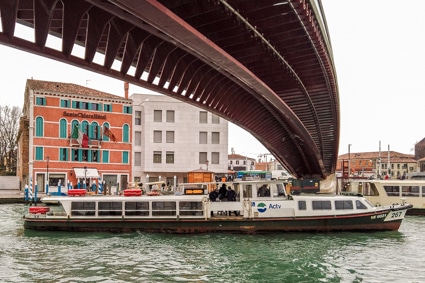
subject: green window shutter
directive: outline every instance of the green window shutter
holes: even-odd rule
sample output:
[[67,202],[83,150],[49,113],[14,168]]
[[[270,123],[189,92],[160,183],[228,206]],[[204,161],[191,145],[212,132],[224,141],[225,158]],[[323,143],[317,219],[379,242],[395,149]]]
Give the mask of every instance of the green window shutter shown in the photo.
[[129,142],[129,127],[128,125],[124,125],[123,128],[123,142]]
[[109,151],[107,150],[103,150],[102,153],[102,163],[109,163]]
[[60,138],[67,138],[67,123],[66,119],[61,119],[60,122],[60,132],[59,134]]
[[36,147],[35,152],[35,159],[38,160],[43,160],[43,155],[44,157],[43,151],[43,147]]
[[43,130],[44,123],[43,118],[39,117],[37,117],[36,120],[36,135],[37,137],[41,137],[43,136],[44,128]]
[[124,164],[128,164],[129,162],[129,157],[128,153],[129,155],[128,151],[123,151],[122,154],[122,163]]

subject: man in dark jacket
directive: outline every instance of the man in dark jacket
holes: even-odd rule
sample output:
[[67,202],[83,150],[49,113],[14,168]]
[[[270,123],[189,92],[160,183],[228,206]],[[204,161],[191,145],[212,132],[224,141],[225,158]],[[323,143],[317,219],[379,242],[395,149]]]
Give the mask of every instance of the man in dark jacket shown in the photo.
[[219,199],[221,200],[225,198],[226,196],[227,191],[226,188],[226,184],[223,183],[219,190],[218,195]]
[[[227,192],[227,200],[230,201],[236,201],[236,194],[234,190],[229,186]],[[236,217],[238,215],[237,211],[233,211]],[[230,216],[231,215],[231,211],[228,211],[228,215]]]

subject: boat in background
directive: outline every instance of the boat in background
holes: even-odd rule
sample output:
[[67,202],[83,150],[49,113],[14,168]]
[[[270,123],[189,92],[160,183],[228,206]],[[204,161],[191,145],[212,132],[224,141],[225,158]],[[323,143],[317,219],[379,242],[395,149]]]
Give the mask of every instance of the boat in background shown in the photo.
[[407,202],[413,205],[413,208],[407,211],[407,215],[420,215],[425,216],[425,180],[414,179],[396,180],[383,180],[351,180],[348,188],[348,192],[361,194],[374,205],[377,206],[389,205],[397,203],[403,203]]
[[[332,193],[321,193],[319,183],[306,182],[309,193],[303,193],[303,189],[283,181],[259,180],[221,183],[190,183],[180,184],[172,194],[166,193],[155,196],[127,194],[120,195],[46,196],[40,200],[50,209],[31,209],[24,215],[24,228],[36,230],[125,232],[137,231],[171,233],[200,233],[223,232],[246,233],[251,234],[273,232],[322,232],[345,231],[398,231],[407,210],[411,208],[410,204],[403,203],[386,206],[375,207],[366,199],[360,195],[339,195]],[[227,197],[217,197],[220,186],[227,192]]]

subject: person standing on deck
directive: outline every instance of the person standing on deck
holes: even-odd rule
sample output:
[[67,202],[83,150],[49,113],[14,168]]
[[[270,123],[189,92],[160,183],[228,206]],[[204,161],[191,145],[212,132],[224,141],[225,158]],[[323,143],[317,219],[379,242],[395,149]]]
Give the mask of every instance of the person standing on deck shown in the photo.
[[[227,200],[230,201],[236,201],[236,194],[234,190],[229,186],[227,192]],[[238,215],[237,211],[233,211],[236,217]],[[228,215],[230,216],[231,215],[231,211],[228,211]]]

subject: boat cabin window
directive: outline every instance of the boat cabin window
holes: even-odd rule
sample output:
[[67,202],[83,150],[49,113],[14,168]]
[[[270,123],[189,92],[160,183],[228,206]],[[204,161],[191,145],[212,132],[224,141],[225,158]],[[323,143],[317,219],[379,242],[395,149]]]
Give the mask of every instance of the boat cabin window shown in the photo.
[[95,216],[96,204],[95,202],[88,202],[84,201],[86,202],[72,202],[71,205],[71,215],[74,216]]
[[128,216],[149,216],[149,202],[125,202],[125,215]]
[[331,201],[312,201],[312,206],[313,210],[330,210],[331,208]]
[[202,202],[196,201],[182,201],[180,202],[179,203],[179,215],[182,216],[202,216],[203,214],[202,206]]
[[386,191],[388,196],[398,196],[400,195],[399,190],[399,186],[384,186],[385,191]]
[[359,209],[367,209],[367,207],[364,203],[359,200],[356,200],[356,208]]
[[270,197],[271,193],[270,195],[270,188],[267,184],[263,184],[262,186],[257,189],[257,196],[260,197]]
[[244,186],[243,187],[243,197],[246,198],[252,198],[252,192],[253,186],[249,184],[248,184]]
[[336,201],[335,202],[335,209],[338,210],[353,209],[353,202],[350,200],[338,200]]
[[153,201],[152,204],[152,216],[175,216],[176,214],[176,202],[174,201]]
[[122,202],[99,202],[98,205],[98,215],[101,216],[121,216],[122,214]]
[[402,196],[412,196],[419,197],[419,186],[402,186]]
[[276,184],[277,192],[277,196],[280,197],[286,197],[286,195],[285,188],[283,184],[279,183],[280,184]]
[[301,210],[305,210],[307,209],[306,205],[306,201],[298,201],[298,209]]
[[422,197],[425,197],[425,186],[422,186]]
[[365,183],[363,191],[363,194],[366,196],[379,196],[378,189],[377,191],[376,184],[372,183]]

